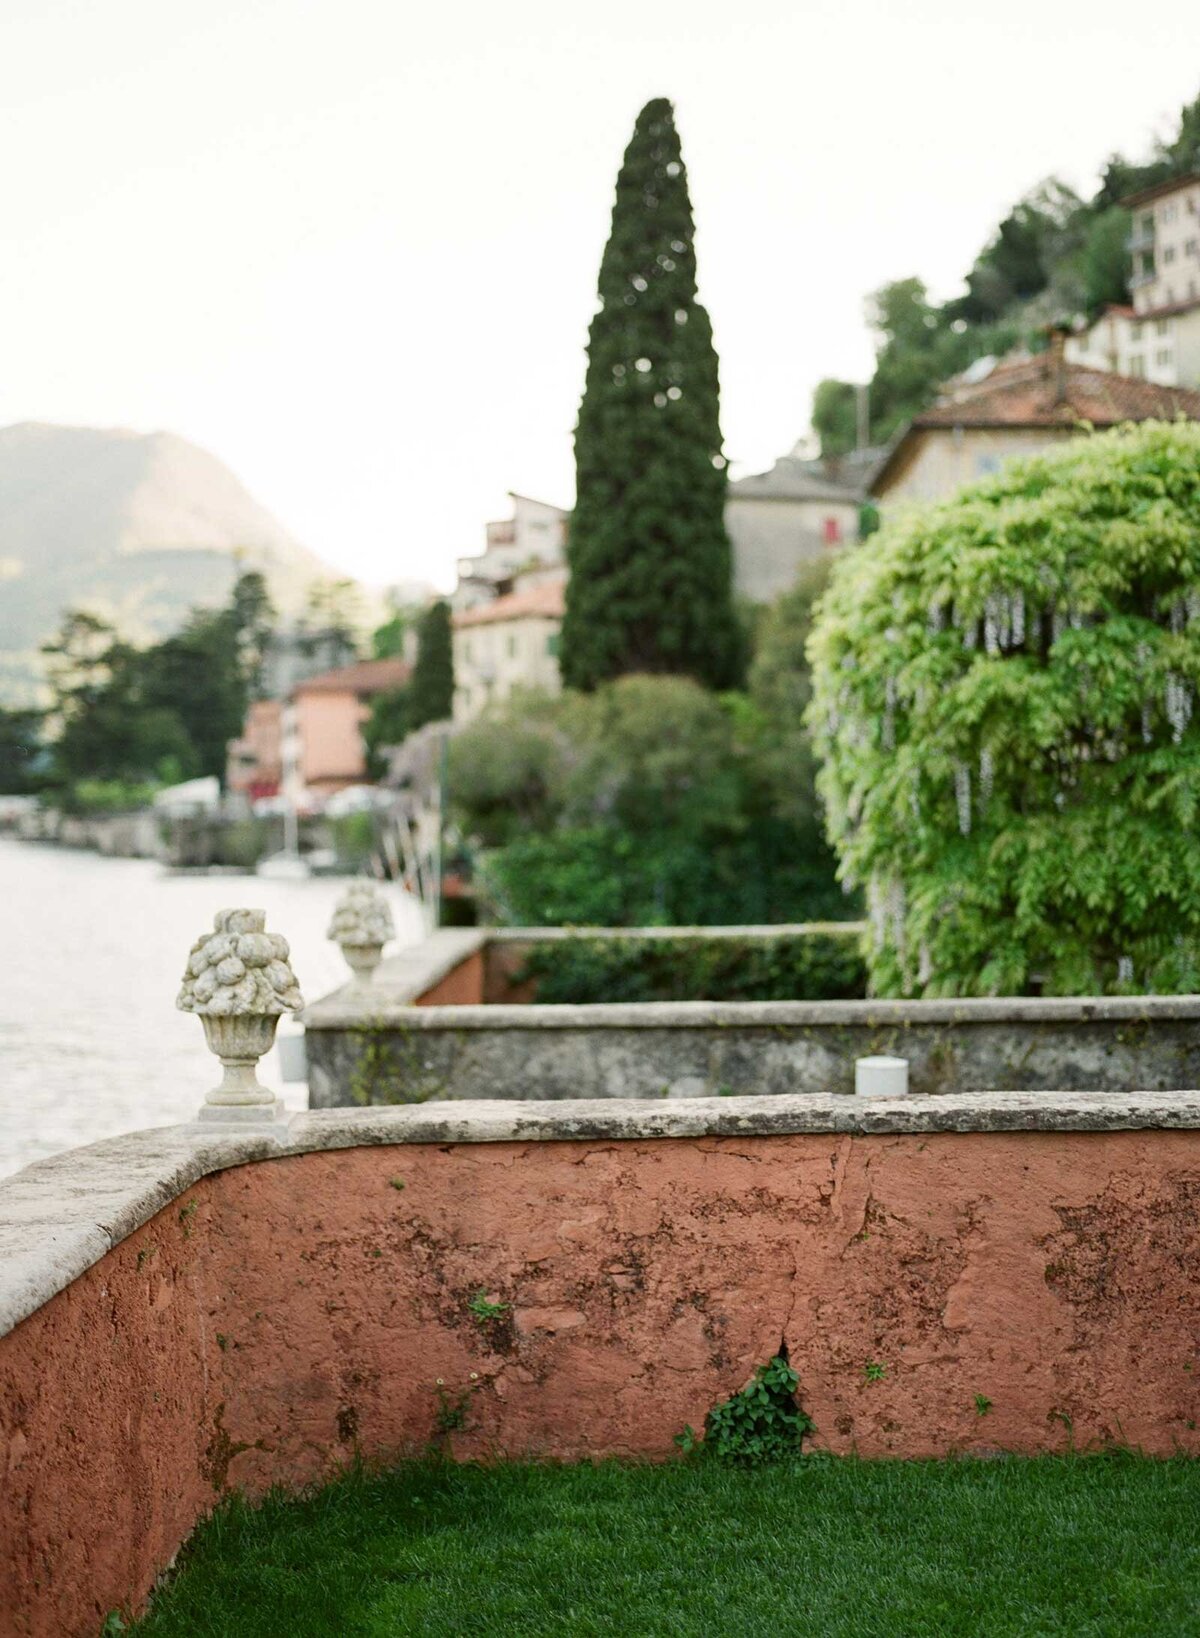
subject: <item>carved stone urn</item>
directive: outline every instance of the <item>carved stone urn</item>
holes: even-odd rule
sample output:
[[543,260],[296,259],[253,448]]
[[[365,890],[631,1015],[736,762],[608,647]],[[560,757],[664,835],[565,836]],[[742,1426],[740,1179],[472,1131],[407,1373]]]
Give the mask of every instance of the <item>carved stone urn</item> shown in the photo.
[[363,880],[352,882],[336,906],[328,932],[329,938],[338,943],[356,981],[368,985],[380,962],[384,945],[396,936],[390,908],[374,883]]
[[302,1008],[303,1000],[289,961],[289,945],[282,936],[265,932],[265,911],[253,909],[234,909],[217,912],[213,933],[201,936],[192,947],[176,1006],[201,1018],[209,1048],[220,1059],[225,1073],[221,1084],[207,1094],[200,1120],[274,1120],[282,1113],[282,1102],[257,1080],[256,1064],[273,1043],[279,1015]]

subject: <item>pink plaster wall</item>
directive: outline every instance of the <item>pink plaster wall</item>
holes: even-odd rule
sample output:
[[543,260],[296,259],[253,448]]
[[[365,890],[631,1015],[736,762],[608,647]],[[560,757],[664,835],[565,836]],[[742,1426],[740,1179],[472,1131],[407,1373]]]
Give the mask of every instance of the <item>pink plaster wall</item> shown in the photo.
[[476,951],[450,970],[440,980],[414,999],[414,1005],[421,1006],[460,1005],[479,1004],[484,1001],[484,955],[482,951]]
[[[1035,1452],[1098,1440],[1122,1440],[1155,1452],[1200,1451],[1200,1132],[775,1137],[380,1147],[321,1153],[246,1166],[203,1180],[0,1342],[0,1632],[32,1638],[95,1634],[107,1608],[143,1600],[156,1574],[224,1487],[309,1482],[333,1471],[355,1448],[384,1459],[436,1438],[437,1378],[450,1396],[468,1395],[468,1431],[452,1436],[453,1454],[671,1456],[673,1435],[739,1386],[785,1340],[821,1445],[838,1452],[910,1456],[1002,1448]],[[481,1327],[466,1306],[477,1290],[513,1306],[499,1321]],[[885,1366],[883,1381],[867,1381],[866,1361]],[[976,1414],[976,1393],[993,1401],[990,1415]]]

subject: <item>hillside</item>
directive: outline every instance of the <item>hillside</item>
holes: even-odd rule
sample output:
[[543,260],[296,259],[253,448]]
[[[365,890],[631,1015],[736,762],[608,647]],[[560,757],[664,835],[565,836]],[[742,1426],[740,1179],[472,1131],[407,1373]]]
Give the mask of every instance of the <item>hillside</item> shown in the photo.
[[261,569],[281,610],[298,609],[312,581],[331,578],[331,571],[286,532],[217,458],[176,435],[24,423],[0,429],[0,701],[16,703],[28,698],[39,669],[38,645],[55,632],[66,607],[86,607],[110,619],[124,635],[138,642],[161,636],[178,626],[192,605],[222,602],[239,567]]

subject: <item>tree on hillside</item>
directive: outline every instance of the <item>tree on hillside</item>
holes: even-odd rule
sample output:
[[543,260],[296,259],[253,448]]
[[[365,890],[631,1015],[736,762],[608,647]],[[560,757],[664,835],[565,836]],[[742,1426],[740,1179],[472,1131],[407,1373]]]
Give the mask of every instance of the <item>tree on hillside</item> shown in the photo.
[[819,382],[814,392],[812,415],[812,428],[819,438],[822,456],[828,459],[844,455],[856,448],[858,427],[857,390],[854,384],[827,377]]
[[182,631],[147,649],[136,649],[96,616],[78,610],[67,614],[58,638],[45,646],[55,701],[52,717],[59,729],[53,756],[59,774],[69,783],[91,778],[168,782],[199,775],[224,776],[227,743],[240,732],[257,680],[273,614],[261,574],[240,575],[227,604],[218,610],[195,609]]
[[1200,425],[1150,423],[1071,441],[1042,457],[1018,462],[945,504],[894,516],[866,549],[838,560],[810,642],[814,692],[809,718],[823,767],[818,780],[844,880],[867,889],[874,929],[869,958],[876,993],[932,996],[1195,991],[1200,985],[1200,851],[1190,846],[1200,805]]
[[417,628],[417,657],[408,687],[407,724],[410,732],[429,722],[443,720],[451,716],[453,706],[454,678],[450,606],[444,599],[431,604],[420,617]]
[[732,595],[731,552],[723,517],[727,476],[720,435],[718,368],[708,315],[697,300],[694,230],[685,170],[670,102],[657,98],[641,110],[619,174],[610,235],[599,272],[599,308],[590,327],[586,381],[576,434],[577,499],[568,546],[570,573],[562,638],[562,670],[567,686],[591,690],[605,680],[632,672],[689,674],[711,686],[730,686],[738,674],[740,642]]
[[29,795],[46,785],[45,749],[42,737],[42,713],[31,709],[7,709],[0,706],[0,795]]

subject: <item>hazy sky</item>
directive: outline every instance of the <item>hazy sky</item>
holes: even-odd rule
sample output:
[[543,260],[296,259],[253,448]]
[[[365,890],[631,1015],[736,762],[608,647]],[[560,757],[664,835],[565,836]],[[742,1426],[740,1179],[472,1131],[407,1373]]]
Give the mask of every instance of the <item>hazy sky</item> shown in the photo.
[[26,419],[175,430],[219,454],[300,539],[345,571],[373,581],[450,576],[455,556],[479,549],[484,519],[504,515],[508,488],[567,504],[573,498],[571,437],[583,375],[583,351],[618,165],[639,107],[653,95],[673,98],[693,188],[701,285],[721,355],[724,435],[736,472],[765,467],[805,430],[814,382],[870,369],[862,298],[885,280],[918,272],[940,296],[953,292],[990,227],[1015,198],[1052,169],[1084,189],[1114,147],[1137,153],[1200,85],[1200,11],[1193,0],[1160,0],[1145,14],[1124,0],[1019,0],[983,7],[959,0],[740,0],[613,0],[585,8],[558,0],[469,0],[443,7],[379,0],[0,0],[0,424]]

